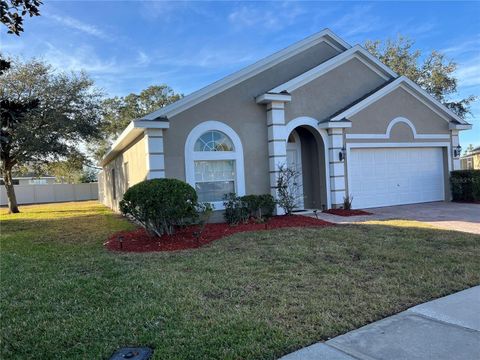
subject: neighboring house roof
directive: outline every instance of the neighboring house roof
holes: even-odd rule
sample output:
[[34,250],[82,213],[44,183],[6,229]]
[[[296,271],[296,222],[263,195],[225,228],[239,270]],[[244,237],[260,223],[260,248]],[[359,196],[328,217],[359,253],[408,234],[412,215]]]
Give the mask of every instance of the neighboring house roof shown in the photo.
[[460,157],[463,158],[467,158],[471,156],[480,154],[480,146],[474,148],[472,148],[474,149],[470,151],[462,156]]
[[[368,96],[361,101],[356,103],[351,107],[332,117],[329,121],[341,121],[354,115],[373,103],[397,89],[401,88],[405,90],[422,102],[450,123],[451,128],[464,129],[471,128],[471,125],[450,110],[418,85],[406,77],[402,76],[388,84],[369,96]],[[452,122],[454,119],[456,123]]]
[[160,117],[171,117],[194,106],[203,101],[232,87],[233,86],[250,78],[284,61],[321,42],[325,42],[340,51],[344,51],[351,48],[351,46],[332,32],[329,28],[324,30],[294,44],[259,61],[218,81],[211,84],[163,108],[157,110],[143,117],[142,119],[150,120],[154,120]]

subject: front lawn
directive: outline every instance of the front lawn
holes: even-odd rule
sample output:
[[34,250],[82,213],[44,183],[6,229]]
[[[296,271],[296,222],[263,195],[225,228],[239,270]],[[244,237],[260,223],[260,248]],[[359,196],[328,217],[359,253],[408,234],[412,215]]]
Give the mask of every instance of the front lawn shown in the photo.
[[1,353],[0,358],[43,359],[107,359],[118,346],[145,345],[154,347],[154,359],[271,359],[317,341],[324,340],[405,309],[415,304],[445,295],[480,283],[480,236],[456,232],[417,227],[416,223],[392,222],[305,229],[285,229],[237,234],[195,250],[155,253],[114,253],[106,251],[102,244],[114,232],[133,228],[130,223],[94,202],[84,202],[39,206],[21,206],[21,215],[0,214],[1,238]]

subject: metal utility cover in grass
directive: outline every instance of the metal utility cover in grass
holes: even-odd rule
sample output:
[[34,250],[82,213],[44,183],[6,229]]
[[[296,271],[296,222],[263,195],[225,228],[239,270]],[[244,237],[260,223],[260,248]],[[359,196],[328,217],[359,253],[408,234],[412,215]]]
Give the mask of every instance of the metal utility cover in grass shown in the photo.
[[122,348],[117,350],[112,356],[109,360],[123,360],[127,359],[134,360],[146,360],[150,359],[153,353],[153,350],[147,347],[128,347]]

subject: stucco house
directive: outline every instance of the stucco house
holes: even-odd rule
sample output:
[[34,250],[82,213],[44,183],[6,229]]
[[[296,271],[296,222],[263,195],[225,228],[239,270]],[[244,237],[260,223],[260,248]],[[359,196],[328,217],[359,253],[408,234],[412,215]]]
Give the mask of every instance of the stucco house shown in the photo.
[[480,146],[473,148],[473,150],[465,154],[460,158],[461,164],[461,169],[464,170],[480,170]]
[[195,92],[172,104],[131,122],[115,142],[101,163],[103,171],[100,177],[100,198],[103,203],[116,210],[124,192],[132,185],[146,179],[169,177],[184,180],[196,188],[200,200],[213,203],[216,209],[222,209],[222,198],[225,193],[252,194],[276,193],[275,187],[279,164],[286,164],[302,171],[300,208],[339,208],[347,194],[353,195],[353,208],[363,208],[444,200],[449,200],[449,171],[460,168],[458,132],[472,127],[407,78],[398,75],[359,45],[351,46],[331,31],[326,29]]

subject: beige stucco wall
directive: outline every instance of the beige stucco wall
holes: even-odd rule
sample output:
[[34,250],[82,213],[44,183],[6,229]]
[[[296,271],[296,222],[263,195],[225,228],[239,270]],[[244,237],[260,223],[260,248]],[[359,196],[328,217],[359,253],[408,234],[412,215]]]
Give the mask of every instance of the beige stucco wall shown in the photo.
[[[103,167],[103,171],[101,184],[102,202],[106,205],[117,211],[119,210],[118,206],[123,195],[128,188],[146,179],[147,175],[146,138],[142,135],[135,140],[120,154],[110,162]],[[116,200],[113,197],[112,169],[116,170],[115,171]],[[125,172],[125,163],[127,163],[128,173],[128,185]]]
[[461,158],[461,169],[464,170],[474,169],[479,170],[480,168],[480,153],[476,153],[478,154],[473,154],[467,155]]
[[404,117],[411,121],[414,125],[418,134],[449,134],[449,123],[426,105],[404,89],[398,88],[353,116],[348,119],[352,121],[352,127],[346,130],[347,133],[357,134],[361,133],[372,134],[382,134],[386,133],[388,125],[392,120],[398,117]]
[[292,92],[292,101],[286,104],[285,110],[286,122],[300,116],[307,116],[312,117],[320,121],[325,119],[333,114],[361,97],[377,88],[386,82],[383,78],[356,58],[353,59],[330,71],[322,76],[299,88]]
[[170,118],[170,128],[164,132],[165,163],[166,177],[175,178],[185,180],[185,168],[184,149],[187,136],[193,127],[205,121],[212,120],[223,122],[232,128],[239,136],[242,142],[244,151],[246,194],[253,194],[270,193],[268,162],[266,111],[265,106],[256,104],[255,97],[301,74],[338,54],[336,50],[323,42],[313,47],[211,98],[206,100],[190,109]]

